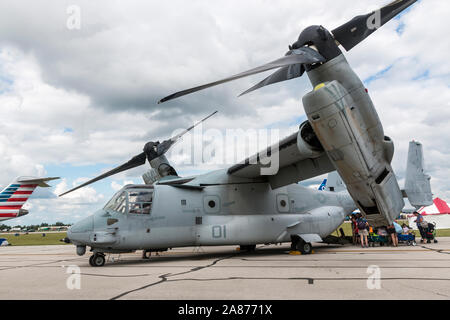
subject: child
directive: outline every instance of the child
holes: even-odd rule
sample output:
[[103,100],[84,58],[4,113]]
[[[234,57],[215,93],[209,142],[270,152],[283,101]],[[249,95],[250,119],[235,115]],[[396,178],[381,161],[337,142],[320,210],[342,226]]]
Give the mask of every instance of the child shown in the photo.
[[401,233],[404,235],[408,235],[412,233],[411,229],[405,224],[403,224],[402,227],[403,232]]

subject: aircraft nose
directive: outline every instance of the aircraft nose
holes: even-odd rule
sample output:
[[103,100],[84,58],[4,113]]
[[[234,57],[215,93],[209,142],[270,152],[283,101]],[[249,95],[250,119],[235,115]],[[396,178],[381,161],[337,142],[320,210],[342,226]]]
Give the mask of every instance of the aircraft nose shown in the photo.
[[88,216],[90,217],[86,218],[79,222],[73,225],[68,229],[72,232],[70,233],[80,233],[93,231],[94,223],[94,216]]
[[77,223],[76,223],[69,228],[67,232],[67,237],[74,243],[80,243],[85,244],[89,242],[90,235],[94,228],[94,216],[91,216],[87,218]]

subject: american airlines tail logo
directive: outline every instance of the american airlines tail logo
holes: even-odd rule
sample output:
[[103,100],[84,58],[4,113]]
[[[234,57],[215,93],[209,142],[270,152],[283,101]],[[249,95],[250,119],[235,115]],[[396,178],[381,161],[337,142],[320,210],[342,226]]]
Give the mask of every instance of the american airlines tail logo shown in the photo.
[[0,220],[6,220],[14,218],[25,215],[29,212],[22,209],[23,206],[33,193],[37,187],[50,187],[46,182],[52,180],[59,179],[57,178],[23,178],[18,178],[12,183],[2,190],[0,194]]
[[38,185],[36,184],[25,183],[21,184],[11,184],[3,190],[0,194],[0,218],[11,218],[19,216],[20,210],[25,203],[31,195]]

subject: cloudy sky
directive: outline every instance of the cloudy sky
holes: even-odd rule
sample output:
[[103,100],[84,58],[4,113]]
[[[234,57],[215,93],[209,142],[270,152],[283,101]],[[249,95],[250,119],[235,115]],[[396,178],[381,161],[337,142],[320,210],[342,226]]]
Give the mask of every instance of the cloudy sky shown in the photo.
[[[61,221],[71,224],[99,209],[124,184],[142,182],[140,177],[148,168],[144,166],[98,183],[62,198],[56,195],[139,154],[147,140],[163,140],[216,110],[220,113],[204,124],[203,129],[213,133],[210,143],[221,146],[220,135],[228,130],[271,129],[282,137],[294,132],[305,118],[300,98],[312,88],[306,77],[268,87],[241,98],[236,96],[266,76],[259,75],[214,88],[161,105],[156,102],[170,93],[237,73],[281,57],[305,27],[319,23],[331,30],[359,14],[366,13],[385,4],[387,0],[350,1],[346,0],[252,0],[86,1],[33,1],[5,0],[0,2],[0,101],[2,120],[0,124],[0,158],[2,162],[0,185],[6,185],[17,176],[61,176],[61,180],[52,182],[53,188],[39,191],[29,203],[29,216],[9,221],[10,225]],[[449,29],[450,3],[440,0],[422,0],[405,13],[388,24],[346,55],[349,61],[368,88],[387,133],[395,142],[394,168],[402,186],[405,172],[408,143],[414,139],[423,142],[426,158],[426,169],[431,176],[434,194],[450,201],[450,98]],[[169,156],[182,176],[231,166],[233,161],[187,164],[180,154],[184,147],[182,142]],[[310,183],[318,184],[319,177]]]

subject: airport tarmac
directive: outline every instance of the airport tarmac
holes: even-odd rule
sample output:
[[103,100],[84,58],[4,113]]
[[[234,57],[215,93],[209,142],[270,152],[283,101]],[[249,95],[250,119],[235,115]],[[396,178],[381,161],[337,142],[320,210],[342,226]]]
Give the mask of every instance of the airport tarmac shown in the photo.
[[363,249],[355,246],[333,246],[316,244],[314,255],[289,255],[289,245],[275,246],[259,246],[255,253],[238,252],[235,247],[211,247],[175,249],[145,261],[141,259],[142,252],[122,255],[110,255],[106,266],[98,268],[89,267],[88,255],[77,257],[74,246],[0,247],[0,299],[129,299],[212,300],[221,299],[246,300],[351,299],[450,299],[450,238],[440,238],[438,244],[420,244],[416,246],[380,247]]

